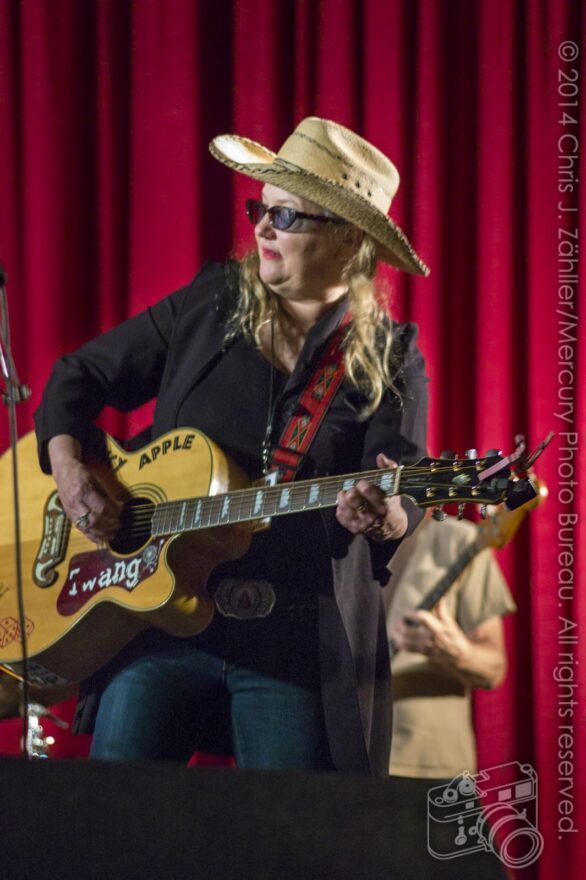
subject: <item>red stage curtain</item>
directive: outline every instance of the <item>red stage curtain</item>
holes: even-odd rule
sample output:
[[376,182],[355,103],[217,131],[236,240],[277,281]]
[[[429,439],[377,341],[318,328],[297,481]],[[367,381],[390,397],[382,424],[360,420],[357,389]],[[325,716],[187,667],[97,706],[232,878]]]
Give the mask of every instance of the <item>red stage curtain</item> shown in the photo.
[[[578,575],[584,541],[584,466],[578,447],[585,409],[578,379],[585,352],[577,323],[583,289],[576,282],[580,215],[578,145],[584,134],[580,104],[585,84],[582,5],[578,0],[201,0],[4,0],[0,7],[0,258],[7,271],[15,359],[22,377],[33,389],[32,403],[19,411],[20,432],[27,431],[54,358],[187,281],[207,257],[217,258],[251,244],[251,230],[243,216],[242,200],[256,185],[232,175],[209,156],[206,143],[215,134],[232,130],[277,148],[301,117],[314,113],[354,127],[392,157],[403,174],[393,213],[433,271],[427,281],[385,272],[395,315],[418,321],[431,382],[430,450],[499,447],[508,452],[518,431],[534,445],[553,429],[558,435],[536,467],[551,492],[501,558],[520,610],[506,626],[511,668],[504,687],[476,701],[481,768],[513,760],[534,765],[539,775],[539,826],[546,840],[543,856],[523,877],[578,877],[580,841],[584,842],[584,729],[586,698],[577,673],[586,661],[580,626],[586,626],[583,596],[578,595]],[[133,433],[150,418],[147,411],[127,421],[112,415],[109,429]],[[7,431],[2,418],[0,441],[5,448]]]

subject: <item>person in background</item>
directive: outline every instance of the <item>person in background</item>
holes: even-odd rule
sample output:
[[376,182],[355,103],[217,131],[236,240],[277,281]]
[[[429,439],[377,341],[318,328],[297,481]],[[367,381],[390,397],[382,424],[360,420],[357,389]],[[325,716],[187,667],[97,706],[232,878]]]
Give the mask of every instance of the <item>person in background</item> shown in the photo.
[[[477,763],[471,701],[474,688],[493,689],[503,683],[507,666],[502,618],[517,609],[498,563],[489,548],[478,552],[432,611],[415,610],[429,591],[443,578],[450,567],[478,539],[478,526],[451,516],[440,522],[427,515],[411,536],[402,543],[391,562],[392,577],[384,592],[388,631],[392,646],[393,706],[393,731],[389,770],[397,806],[393,833],[404,849],[408,880],[455,880],[472,877],[476,880],[501,880],[508,876],[502,863],[493,853],[481,852],[441,861],[428,853],[428,790],[447,784],[465,772],[476,773]],[[433,826],[433,833],[444,835],[435,848],[455,857],[458,853],[453,824]]]

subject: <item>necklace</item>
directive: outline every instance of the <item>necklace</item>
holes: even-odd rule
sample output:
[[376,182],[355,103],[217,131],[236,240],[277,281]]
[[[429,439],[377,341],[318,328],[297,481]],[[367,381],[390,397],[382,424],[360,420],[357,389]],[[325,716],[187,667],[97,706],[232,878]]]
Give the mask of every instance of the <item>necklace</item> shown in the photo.
[[280,395],[275,398],[274,390],[275,380],[275,349],[274,316],[271,320],[271,352],[268,407],[266,427],[264,439],[262,445],[262,463],[263,473],[265,476],[271,471],[271,459],[272,439],[276,409]]

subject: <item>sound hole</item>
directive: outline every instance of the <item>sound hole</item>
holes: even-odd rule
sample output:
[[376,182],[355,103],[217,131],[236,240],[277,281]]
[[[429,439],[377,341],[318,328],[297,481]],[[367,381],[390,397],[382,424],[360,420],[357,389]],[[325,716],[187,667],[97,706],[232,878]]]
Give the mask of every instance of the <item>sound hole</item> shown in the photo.
[[151,526],[155,505],[150,499],[142,497],[134,497],[125,504],[121,517],[121,526],[114,538],[110,543],[111,549],[115,552],[122,554],[130,554],[135,552],[148,542],[151,536]]

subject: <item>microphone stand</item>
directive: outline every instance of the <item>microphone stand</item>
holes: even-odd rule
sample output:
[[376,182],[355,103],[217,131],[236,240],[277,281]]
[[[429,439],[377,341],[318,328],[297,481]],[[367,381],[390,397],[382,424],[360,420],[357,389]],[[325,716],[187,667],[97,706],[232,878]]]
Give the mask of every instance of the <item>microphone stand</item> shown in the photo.
[[22,649],[22,685],[23,721],[22,742],[23,754],[27,759],[32,757],[28,748],[29,736],[29,691],[27,637],[23,595],[20,519],[17,455],[17,433],[16,404],[27,400],[32,392],[28,387],[20,383],[11,352],[8,307],[6,292],[6,274],[0,265],[0,373],[4,380],[5,388],[1,393],[2,400],[8,409],[9,434],[12,457],[12,469],[16,579],[19,623]]

